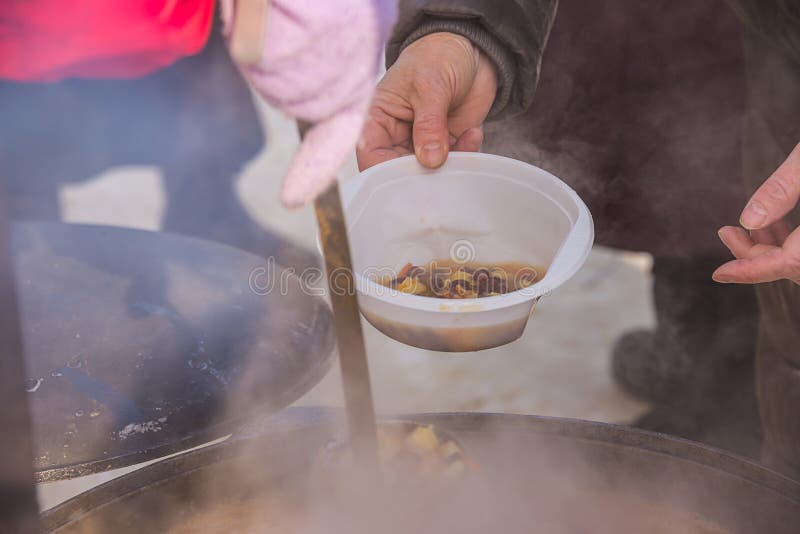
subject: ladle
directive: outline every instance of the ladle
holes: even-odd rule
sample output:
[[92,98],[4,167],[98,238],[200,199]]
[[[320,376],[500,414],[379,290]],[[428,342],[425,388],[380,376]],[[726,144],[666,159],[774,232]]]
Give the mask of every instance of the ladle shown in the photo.
[[[315,200],[315,209],[319,230],[319,237],[324,258],[340,363],[350,442],[356,461],[366,469],[377,466],[377,442],[375,417],[368,366],[355,285],[348,235],[339,193],[338,183],[334,181],[333,185]],[[310,125],[298,121],[298,128],[302,137]]]

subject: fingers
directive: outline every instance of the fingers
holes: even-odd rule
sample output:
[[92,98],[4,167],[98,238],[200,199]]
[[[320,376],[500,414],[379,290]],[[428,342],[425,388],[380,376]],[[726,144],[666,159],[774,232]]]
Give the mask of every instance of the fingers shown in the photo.
[[410,149],[405,148],[401,146],[385,148],[376,148],[369,152],[357,155],[358,171],[363,171],[373,166],[411,153]]
[[363,129],[359,143],[356,150],[356,155],[359,171],[362,171],[379,163],[411,153],[411,130],[410,125],[385,115],[381,110],[375,110],[368,119]]
[[286,208],[296,208],[304,206],[330,186],[336,179],[337,174],[351,152],[360,132],[364,114],[356,110],[346,110],[325,121],[312,126],[307,132],[291,163],[283,184],[281,195],[282,202]]
[[792,232],[791,228],[784,218],[762,229],[755,230],[751,232],[756,242],[780,246],[784,243]]
[[[410,132],[405,136],[397,131],[391,132],[377,121],[369,120],[365,126],[362,135],[362,140],[357,147],[356,154],[359,171],[363,171],[377,164],[402,156],[411,154],[411,143],[409,138]],[[448,133],[448,143],[450,151],[467,152],[479,152],[484,138],[483,129],[475,127],[467,129],[458,139]],[[399,143],[394,140],[400,139]]]
[[443,91],[430,89],[426,91],[423,97],[417,99],[413,102],[414,114],[412,137],[415,154],[422,165],[431,168],[437,168],[445,162],[449,149],[448,112],[452,98]]
[[721,239],[738,259],[724,264],[713,273],[712,277],[715,281],[723,283],[746,283],[751,284],[767,282],[783,279],[789,279],[797,283],[800,279],[800,230],[797,230],[781,241],[783,246],[760,243],[755,243],[752,239],[744,230],[733,227],[724,227],[719,233]]
[[746,231],[741,228],[732,226],[727,226],[720,229],[718,234],[722,242],[731,252],[737,259],[745,258],[750,250],[755,244]]
[[[356,153],[359,172],[378,164],[402,156],[411,154],[410,141],[406,142],[394,143],[390,132],[380,124],[374,121],[370,121],[365,125],[362,135],[362,140],[357,148]],[[448,134],[448,142],[451,151],[466,152],[479,152],[484,138],[483,131],[476,127],[467,130],[458,138]]]
[[770,282],[785,278],[791,278],[792,274],[788,268],[785,256],[781,248],[773,248],[769,251],[748,259],[738,259],[727,263],[718,268],[712,275],[713,280],[722,283],[739,283],[752,284]]
[[452,151],[467,152],[476,152],[480,150],[484,137],[482,129],[477,127],[473,127],[466,130],[454,143],[451,148]]
[[721,266],[711,275],[715,281],[723,283],[762,283],[785,279],[800,283],[800,230],[792,231],[782,218],[796,206],[800,197],[800,143],[781,166],[762,185],[751,198],[741,215],[741,224],[751,232],[735,227],[725,227],[719,230],[719,237],[737,259]]
[[772,250],[779,247],[780,243],[765,242],[759,239],[754,240],[746,231],[739,227],[728,226],[721,229],[718,233],[721,240],[737,259],[749,259]]
[[795,148],[784,163],[770,176],[754,194],[741,214],[740,223],[747,229],[760,229],[770,225],[782,218],[797,205],[800,195],[800,143]]

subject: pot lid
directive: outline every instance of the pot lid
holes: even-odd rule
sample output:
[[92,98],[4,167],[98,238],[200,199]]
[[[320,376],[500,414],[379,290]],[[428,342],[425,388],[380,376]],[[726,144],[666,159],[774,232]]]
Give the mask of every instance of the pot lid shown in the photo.
[[221,244],[163,233],[100,226],[51,223],[17,223],[13,230],[13,250],[27,369],[26,384],[34,426],[35,466],[39,482],[67,478],[141,462],[184,449],[227,434],[252,414],[264,415],[287,406],[313,387],[330,368],[334,336],[328,304],[303,286],[300,279],[273,262]]

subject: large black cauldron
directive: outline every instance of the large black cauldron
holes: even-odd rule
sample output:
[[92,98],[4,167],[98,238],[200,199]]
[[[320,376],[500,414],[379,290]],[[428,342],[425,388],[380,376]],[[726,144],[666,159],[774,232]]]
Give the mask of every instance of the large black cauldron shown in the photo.
[[[607,424],[529,416],[467,413],[406,416],[402,419],[434,424],[451,432],[481,467],[478,477],[484,477],[494,492],[485,502],[474,502],[470,513],[503,505],[502,501],[513,500],[516,512],[531,515],[527,523],[502,526],[503,518],[498,518],[498,532],[552,532],[540,519],[545,514],[567,517],[597,514],[597,533],[603,521],[617,520],[624,514],[653,513],[649,506],[665,507],[712,526],[710,532],[730,532],[784,534],[800,532],[800,484],[756,464],[703,445],[665,436]],[[161,532],[215,506],[248,500],[263,495],[303,492],[316,484],[308,475],[312,459],[341,422],[341,414],[333,410],[293,408],[249,428],[224,443],[176,456],[105,484],[44,513],[44,523],[50,532],[110,532],[116,534],[139,532]],[[678,523],[664,531],[685,532],[690,530]],[[593,508],[591,495],[600,496],[601,505]],[[547,501],[547,509],[536,505]]]

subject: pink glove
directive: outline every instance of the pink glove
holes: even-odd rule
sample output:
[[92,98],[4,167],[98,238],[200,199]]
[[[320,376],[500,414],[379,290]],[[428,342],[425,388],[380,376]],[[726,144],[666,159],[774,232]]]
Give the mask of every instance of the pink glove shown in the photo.
[[[300,207],[311,201],[331,184],[358,141],[376,81],[384,42],[396,18],[396,0],[268,0],[225,0],[221,0],[223,20],[234,58],[252,63],[239,66],[255,89],[267,102],[296,119],[312,124],[294,158],[284,181],[281,194],[282,203],[288,207]],[[249,26],[253,36],[254,21],[238,9],[265,13],[266,22],[260,26],[256,23],[256,39],[261,41],[261,57],[238,53],[234,42],[240,29]]]

